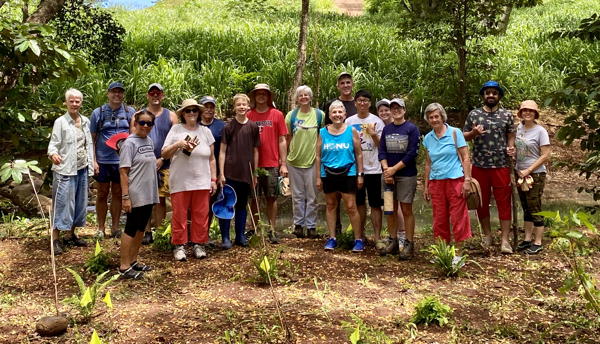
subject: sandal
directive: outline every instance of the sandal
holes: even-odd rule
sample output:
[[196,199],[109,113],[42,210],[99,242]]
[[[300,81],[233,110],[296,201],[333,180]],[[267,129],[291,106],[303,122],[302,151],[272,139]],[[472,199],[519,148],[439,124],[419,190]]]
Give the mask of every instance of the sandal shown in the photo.
[[153,267],[140,263],[136,261],[135,261],[131,264],[131,268],[136,271],[146,272],[154,270],[153,269]]
[[119,274],[122,279],[131,279],[135,280],[142,279],[143,277],[143,272],[135,270],[131,267],[123,271],[119,269],[118,270]]

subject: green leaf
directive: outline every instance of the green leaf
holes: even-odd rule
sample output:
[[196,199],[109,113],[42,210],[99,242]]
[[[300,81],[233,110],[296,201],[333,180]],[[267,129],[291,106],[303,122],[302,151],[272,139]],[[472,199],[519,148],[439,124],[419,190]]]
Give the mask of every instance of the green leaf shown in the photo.
[[360,331],[359,327],[356,327],[356,328],[350,336],[350,341],[352,344],[356,344],[359,343],[360,339]]
[[39,173],[37,174],[42,174],[42,170],[40,168],[36,166],[31,166],[30,164],[29,168],[34,172]]
[[566,233],[566,236],[569,237],[576,239],[579,239],[583,237],[583,234],[581,232],[575,231],[568,231],[570,232]]
[[83,280],[79,274],[73,270],[69,268],[66,268],[66,270],[70,272],[73,276],[77,283],[80,290],[80,293],[84,293],[86,289],[86,287],[83,281]]
[[53,49],[65,58],[65,59],[70,60],[72,58],[70,54],[66,51],[62,49],[58,48]]
[[91,338],[89,344],[102,344],[102,342],[97,333],[96,330],[94,330]]
[[83,307],[85,307],[92,302],[92,300],[90,288],[86,288],[85,292],[83,295],[83,296],[80,301],[80,305]]
[[99,243],[99,241],[96,241],[95,250],[94,256],[98,256],[102,251],[102,249]]
[[16,46],[15,45],[15,50],[20,50],[18,51],[23,52],[30,48],[28,47],[30,46],[29,41],[24,41]]
[[19,121],[21,122],[25,122],[25,117],[21,114],[19,112],[18,116],[17,116]]
[[261,271],[262,269],[265,273],[269,273],[271,271],[271,267],[267,256],[264,256],[264,257],[260,265]]
[[41,51],[39,46],[37,42],[34,40],[29,40],[30,44],[30,47],[32,51],[36,56],[40,56]]
[[112,309],[113,307],[111,298],[110,293],[110,291],[107,291],[105,295],[105,296],[102,301],[106,304],[108,308]]
[[20,184],[22,181],[22,175],[20,171],[15,169],[12,169],[11,172],[12,179],[13,179],[15,183]]
[[542,217],[551,219],[560,220],[560,215],[558,211],[542,211],[534,214],[532,215],[537,215],[542,216]]
[[0,182],[4,182],[10,178],[12,170],[9,168],[5,169],[3,169],[0,175]]

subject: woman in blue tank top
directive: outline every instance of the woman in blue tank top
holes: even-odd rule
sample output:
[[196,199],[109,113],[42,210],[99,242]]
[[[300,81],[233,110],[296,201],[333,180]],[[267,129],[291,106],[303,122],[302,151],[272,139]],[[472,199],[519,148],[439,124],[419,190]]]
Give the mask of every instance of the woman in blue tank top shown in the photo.
[[343,103],[339,101],[334,101],[329,108],[329,117],[332,123],[319,131],[319,135],[316,147],[316,161],[315,165],[317,178],[316,182],[317,188],[325,193],[326,205],[326,220],[330,236],[325,245],[325,250],[334,250],[337,246],[335,230],[336,224],[336,211],[338,200],[337,196],[339,192],[345,205],[354,232],[355,240],[352,252],[362,252],[365,246],[359,232],[360,226],[360,220],[357,210],[355,195],[357,189],[363,186],[363,170],[362,153],[358,133],[355,129],[345,124],[346,112]]

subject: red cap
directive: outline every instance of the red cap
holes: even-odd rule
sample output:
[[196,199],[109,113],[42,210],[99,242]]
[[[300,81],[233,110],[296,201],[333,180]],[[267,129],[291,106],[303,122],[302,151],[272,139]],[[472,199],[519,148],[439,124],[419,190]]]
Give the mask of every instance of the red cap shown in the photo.
[[115,150],[116,150],[120,149],[117,146],[120,141],[124,140],[129,136],[129,132],[122,132],[113,135],[106,141],[106,145],[111,148]]

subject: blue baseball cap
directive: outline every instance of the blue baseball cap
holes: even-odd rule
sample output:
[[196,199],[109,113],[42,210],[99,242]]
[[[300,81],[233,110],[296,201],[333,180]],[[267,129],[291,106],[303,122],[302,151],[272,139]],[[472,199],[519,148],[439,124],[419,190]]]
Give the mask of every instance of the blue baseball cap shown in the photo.
[[212,104],[216,105],[216,99],[211,96],[203,96],[200,100],[199,104],[204,105],[208,103],[212,103]]
[[120,82],[113,82],[109,84],[108,91],[111,91],[112,89],[119,88],[123,90],[125,90],[124,85]]
[[492,88],[497,89],[501,98],[502,97],[504,96],[504,91],[503,89],[497,81],[490,80],[490,81],[485,82],[482,86],[479,93],[482,96],[485,90],[485,89]]

